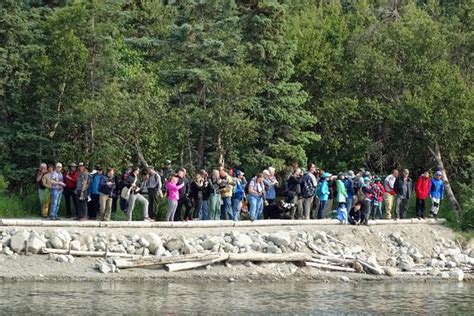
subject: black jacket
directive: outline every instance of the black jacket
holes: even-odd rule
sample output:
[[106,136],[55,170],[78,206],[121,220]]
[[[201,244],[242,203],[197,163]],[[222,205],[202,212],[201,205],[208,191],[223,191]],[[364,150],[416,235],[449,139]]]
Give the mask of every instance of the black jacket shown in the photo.
[[301,186],[303,181],[303,177],[300,177],[290,176],[287,182],[287,190],[288,196],[294,195],[300,196],[301,194]]
[[182,183],[186,184],[179,190],[179,199],[181,199],[184,197],[189,197],[190,191],[190,182],[188,177],[186,175],[184,178],[180,178],[178,181],[177,185],[181,185]]
[[[403,194],[403,188],[404,182],[403,177],[398,177],[400,178],[397,178],[394,185],[394,189],[396,193],[398,196],[402,196]],[[411,195],[413,190],[413,185],[411,177],[406,180],[408,181],[407,186],[408,184],[407,193],[407,197],[405,198],[409,199]]]

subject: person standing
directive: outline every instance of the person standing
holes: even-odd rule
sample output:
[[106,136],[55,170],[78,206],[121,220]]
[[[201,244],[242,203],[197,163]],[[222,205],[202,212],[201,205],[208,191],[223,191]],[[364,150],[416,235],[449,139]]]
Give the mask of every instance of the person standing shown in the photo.
[[190,195],[190,181],[187,175],[186,169],[180,168],[177,173],[178,179],[178,185],[184,184],[184,186],[179,189],[179,197],[177,209],[175,213],[174,221],[181,221],[181,216],[183,205],[185,208],[184,221],[191,220],[190,213],[192,206]]
[[302,174],[302,170],[299,168],[295,168],[293,172],[290,176],[287,181],[286,187],[287,203],[291,203],[293,205],[291,211],[291,219],[299,219],[302,215],[303,211],[303,207],[301,195],[303,178]]
[[232,218],[235,222],[236,221],[240,220],[240,214],[242,207],[242,203],[244,199],[245,195],[245,189],[246,181],[244,177],[244,173],[242,171],[238,170],[236,172],[236,176],[234,179],[234,183],[235,183],[232,201]]
[[103,174],[103,170],[101,165],[96,165],[94,171],[95,171],[91,176],[91,183],[89,189],[90,198],[91,198],[89,205],[89,209],[88,211],[90,219],[95,220],[100,211],[100,195],[99,188],[100,180]]
[[41,215],[44,219],[48,217],[49,207],[49,191],[47,187],[44,185],[43,177],[48,173],[48,169],[46,163],[41,163],[38,170],[36,177],[36,180],[41,209]]
[[167,197],[168,201],[166,217],[166,221],[174,221],[175,217],[175,213],[177,209],[179,197],[179,190],[185,186],[184,182],[178,185],[178,183],[177,185],[179,179],[176,175],[174,176],[170,176],[170,180],[166,182]]
[[260,173],[251,179],[248,187],[249,217],[251,221],[261,218],[261,214],[260,213],[262,208],[263,200],[265,193],[265,187],[263,181],[264,177],[262,173]]
[[317,184],[317,180],[315,175],[316,169],[315,163],[308,164],[308,169],[307,173],[303,177],[302,186],[303,208],[303,219],[309,220],[311,215],[314,197],[316,192]]
[[431,184],[431,180],[429,175],[429,171],[425,171],[422,175],[419,176],[417,180],[415,185],[416,203],[416,214],[418,219],[425,219],[424,215],[426,204],[425,206],[426,198],[429,196],[430,192]]
[[409,199],[413,190],[412,180],[409,176],[409,170],[404,168],[403,175],[396,180],[394,186],[395,191],[397,195],[396,204],[396,213],[397,219],[403,219],[408,208]]
[[51,174],[50,178],[51,186],[51,208],[49,216],[51,220],[58,220],[58,212],[60,205],[63,189],[64,191],[65,183],[63,182],[62,165],[59,161],[56,165],[55,171]]
[[350,170],[344,180],[344,184],[346,191],[347,195],[346,202],[346,206],[347,210],[351,210],[352,209],[355,193],[354,189],[353,180],[352,180],[355,176],[354,171]]
[[392,217],[392,211],[396,193],[395,190],[394,186],[397,179],[399,175],[398,169],[394,169],[391,174],[386,177],[384,181],[384,185],[385,191],[384,196],[385,206],[385,210],[387,219],[391,219]]
[[81,221],[88,219],[88,212],[87,203],[89,183],[90,178],[89,173],[84,165],[81,161],[78,165],[79,167],[79,174],[77,182],[76,190],[76,194],[78,202],[77,219]]
[[209,199],[209,216],[211,220],[219,220],[220,218],[220,213],[221,199],[219,183],[219,171],[217,170],[213,170],[210,181],[209,186],[209,194],[210,192]]
[[264,170],[263,172],[264,176],[265,194],[265,199],[268,204],[268,205],[264,207],[266,208],[270,207],[275,204],[276,194],[276,192],[275,187],[278,186],[278,182],[275,176],[275,168],[269,166],[268,170]]
[[78,209],[76,193],[77,181],[79,174],[76,170],[77,166],[74,162],[69,164],[69,170],[62,175],[65,180],[66,185],[64,189],[64,195],[66,207],[66,218],[72,218],[71,200],[77,215]]
[[161,199],[162,195],[162,183],[161,178],[158,172],[156,172],[153,166],[148,166],[147,170],[148,176],[148,181],[146,182],[148,197],[149,204],[148,213],[149,217],[156,220],[156,215],[157,205]]
[[204,180],[203,183],[202,194],[203,194],[201,211],[199,215],[201,220],[209,220],[209,200],[211,195],[211,191],[213,190],[212,186],[209,180],[208,173],[203,170],[205,172],[203,175]]
[[325,172],[322,175],[322,176],[318,185],[317,192],[318,197],[320,201],[317,219],[323,219],[325,216],[324,210],[329,197],[329,187],[328,182],[332,176],[332,174]]
[[343,173],[339,173],[337,183],[336,181],[337,193],[338,208],[347,208],[346,204],[348,195],[344,184],[345,176]]
[[362,202],[362,221],[363,225],[368,225],[368,222],[371,209],[372,202],[374,198],[374,192],[370,183],[371,181],[372,180],[368,177],[364,177],[363,180],[364,180],[364,184],[360,189],[359,198]]
[[133,167],[130,174],[127,178],[125,183],[126,187],[130,189],[130,193],[128,201],[127,213],[127,217],[128,221],[132,221],[132,217],[135,204],[138,201],[142,206],[144,221],[154,221],[148,217],[148,205],[149,203],[147,199],[140,193],[140,189],[141,185],[139,178],[139,173],[140,171],[138,167]]
[[372,190],[374,194],[374,197],[372,201],[372,205],[371,216],[372,220],[375,220],[375,218],[378,214],[378,218],[381,219],[383,218],[382,213],[382,208],[383,196],[385,192],[385,189],[381,182],[381,178],[377,177],[375,177],[374,181],[372,184]]
[[99,187],[100,197],[100,221],[110,221],[111,217],[112,207],[113,195],[115,188],[116,182],[115,184],[114,168],[108,168],[106,175],[102,175],[100,179]]
[[201,170],[200,172],[196,174],[190,186],[190,198],[192,198],[194,203],[193,202],[194,206],[193,219],[200,219],[201,217],[203,202],[204,179],[207,174],[205,170]]
[[232,211],[232,201],[233,189],[235,184],[233,178],[223,169],[219,171],[219,188],[220,194],[222,201],[220,217],[221,220],[232,219],[233,216]]
[[444,182],[442,179],[442,171],[436,171],[436,172],[431,182],[430,194],[432,202],[431,212],[430,216],[434,217],[436,220],[438,213],[439,209],[441,200],[444,198]]

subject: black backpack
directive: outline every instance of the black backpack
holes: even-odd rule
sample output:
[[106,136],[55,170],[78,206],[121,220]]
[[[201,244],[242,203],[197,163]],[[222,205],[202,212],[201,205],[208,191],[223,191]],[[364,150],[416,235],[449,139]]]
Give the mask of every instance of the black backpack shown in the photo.
[[302,191],[301,193],[304,198],[309,198],[314,196],[315,194],[315,188],[311,180],[311,177],[307,175],[305,175],[302,184]]

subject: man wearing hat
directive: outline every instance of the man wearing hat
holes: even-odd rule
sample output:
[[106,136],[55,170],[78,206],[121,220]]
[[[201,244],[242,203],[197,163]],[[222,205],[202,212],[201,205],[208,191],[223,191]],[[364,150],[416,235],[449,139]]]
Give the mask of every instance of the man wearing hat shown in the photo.
[[77,214],[77,206],[78,208],[77,202],[76,191],[77,181],[79,174],[77,170],[76,171],[77,165],[73,162],[69,164],[69,169],[64,171],[63,175],[64,181],[66,185],[64,189],[64,195],[66,206],[66,218],[72,218],[71,201],[74,206],[75,211]]
[[84,164],[81,161],[78,165],[79,169],[79,175],[77,179],[76,194],[78,208],[77,209],[77,220],[87,220],[88,218],[87,200],[89,183],[89,177],[90,179],[89,173]]

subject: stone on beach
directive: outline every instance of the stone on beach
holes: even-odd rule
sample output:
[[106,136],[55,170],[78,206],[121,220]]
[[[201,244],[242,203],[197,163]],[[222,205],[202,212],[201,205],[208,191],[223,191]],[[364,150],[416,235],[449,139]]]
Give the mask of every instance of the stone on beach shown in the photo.
[[13,235],[10,240],[10,247],[14,252],[18,253],[24,250],[25,250],[26,243],[30,235],[30,233],[25,230],[22,230]]

